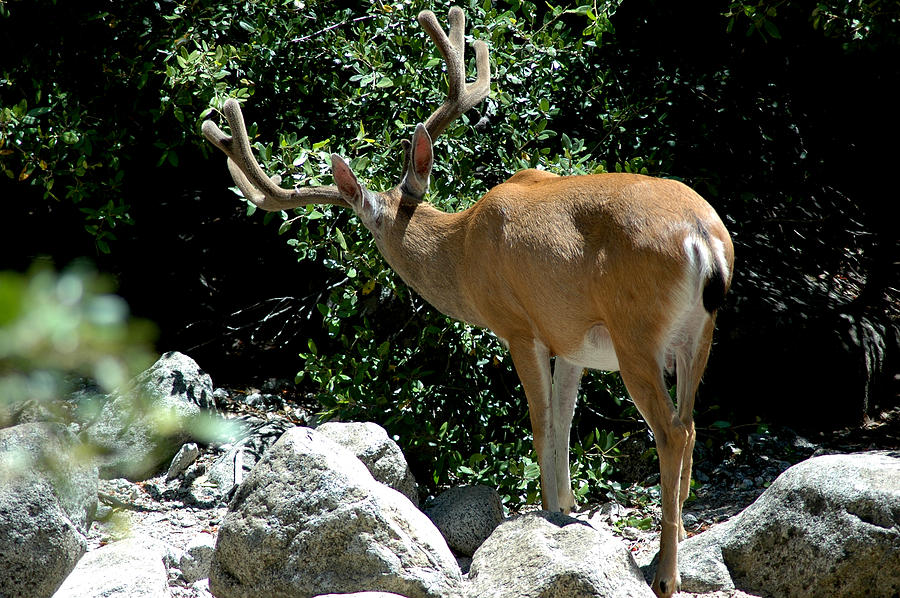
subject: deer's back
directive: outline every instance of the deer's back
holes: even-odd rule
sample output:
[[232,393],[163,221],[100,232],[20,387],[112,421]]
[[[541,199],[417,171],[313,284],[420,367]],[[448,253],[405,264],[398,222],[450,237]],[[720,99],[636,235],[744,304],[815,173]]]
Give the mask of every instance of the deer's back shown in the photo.
[[490,191],[469,210],[465,247],[466,283],[471,300],[476,303],[489,327],[501,336],[539,333],[549,343],[566,344],[566,340],[552,340],[556,335],[579,340],[592,325],[619,322],[632,327],[634,321],[662,320],[676,297],[659,295],[661,289],[675,289],[687,274],[688,258],[684,241],[690,234],[700,239],[727,238],[727,232],[712,207],[690,188],[676,181],[631,174],[608,174],[561,177],[540,171],[526,169]]

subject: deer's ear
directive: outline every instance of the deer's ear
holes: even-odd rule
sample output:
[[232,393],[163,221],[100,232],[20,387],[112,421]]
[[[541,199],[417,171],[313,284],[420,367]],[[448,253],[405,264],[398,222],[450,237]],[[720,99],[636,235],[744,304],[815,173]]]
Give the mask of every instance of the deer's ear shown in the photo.
[[416,128],[412,142],[412,165],[418,178],[427,181],[432,169],[433,163],[433,149],[431,139],[424,125],[419,123]]
[[401,180],[405,179],[407,173],[409,168],[411,149],[411,144],[410,140],[406,139],[401,139],[401,145],[403,152],[403,168],[401,176]]
[[332,170],[335,183],[341,195],[354,209],[359,210],[364,196],[362,188],[354,174],[347,163],[338,154],[332,154]]
[[429,185],[429,179],[433,164],[433,152],[431,139],[424,125],[419,123],[416,128],[410,145],[407,171],[404,180],[404,189],[412,196],[419,199],[425,194]]

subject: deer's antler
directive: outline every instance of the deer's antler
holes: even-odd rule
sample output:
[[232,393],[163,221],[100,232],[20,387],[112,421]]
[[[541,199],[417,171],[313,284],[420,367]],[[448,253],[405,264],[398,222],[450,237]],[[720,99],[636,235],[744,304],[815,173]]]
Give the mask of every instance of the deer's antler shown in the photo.
[[229,98],[223,106],[223,112],[232,132],[232,136],[226,135],[212,120],[206,120],[202,126],[202,131],[207,140],[224,152],[228,158],[227,164],[233,179],[245,197],[256,206],[267,211],[280,211],[310,204],[330,204],[349,207],[335,186],[321,186],[287,189],[280,187],[281,177],[277,175],[268,177],[252,155],[249,139],[240,107],[236,100]]
[[447,99],[428,119],[425,125],[431,139],[436,139],[451,122],[483,100],[490,93],[490,66],[487,44],[479,39],[473,43],[476,54],[476,80],[470,84],[466,83],[464,48],[465,15],[462,9],[454,6],[450,9],[448,17],[450,25],[449,36],[444,32],[432,11],[424,10],[418,14],[418,21],[429,35],[443,57],[447,67],[448,89]]
[[[202,126],[202,132],[207,139],[226,154],[228,167],[233,179],[245,197],[256,206],[267,211],[281,211],[309,204],[329,204],[350,207],[335,186],[321,186],[286,189],[280,186],[281,176],[267,176],[252,155],[249,139],[240,107],[235,99],[227,99],[223,107],[223,112],[233,135],[227,135],[213,122],[207,119]],[[466,84],[464,49],[465,13],[458,7],[452,7],[449,12],[449,36],[440,26],[433,12],[424,9],[418,16],[418,21],[434,42],[447,65],[448,87],[447,99],[428,119],[425,126],[431,140],[436,139],[451,122],[483,100],[490,92],[490,68],[487,44],[480,40],[474,42],[476,57],[476,81]],[[403,146],[408,149],[408,141]]]

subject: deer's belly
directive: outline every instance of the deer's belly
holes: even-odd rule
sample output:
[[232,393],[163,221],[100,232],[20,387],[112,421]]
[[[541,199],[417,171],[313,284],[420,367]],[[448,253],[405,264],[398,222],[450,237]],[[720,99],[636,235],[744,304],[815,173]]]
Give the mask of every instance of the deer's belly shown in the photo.
[[598,324],[591,328],[582,340],[581,345],[561,353],[560,356],[573,363],[587,368],[608,371],[619,371],[619,363],[608,331],[604,325]]

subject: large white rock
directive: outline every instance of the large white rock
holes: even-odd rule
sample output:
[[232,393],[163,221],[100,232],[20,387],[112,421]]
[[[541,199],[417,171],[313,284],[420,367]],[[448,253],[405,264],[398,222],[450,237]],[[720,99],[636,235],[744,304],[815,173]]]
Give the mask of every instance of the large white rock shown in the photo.
[[28,423],[0,430],[0,596],[49,596],[57,589],[87,549],[86,533],[96,511],[98,479],[97,468],[78,458],[80,443],[60,424]]
[[131,538],[109,544],[86,554],[52,598],[98,598],[116,596],[127,596],[131,598],[169,598],[171,594],[168,584],[166,569],[163,561],[165,550],[160,544],[151,540]]
[[369,422],[326,422],[315,430],[347,448],[365,464],[375,479],[402,493],[415,505],[419,505],[416,481],[400,448],[388,435],[385,429],[377,424]]
[[462,579],[457,563],[437,529],[405,496],[375,480],[365,466],[350,451],[310,429],[297,427],[286,432],[263,457],[237,491],[220,528],[210,573],[210,591],[220,598],[263,596],[315,596],[320,594],[371,591],[393,592],[411,598],[457,596]]
[[727,522],[682,543],[679,556],[683,588],[695,591],[734,588],[792,598],[827,596],[893,597],[900,593],[900,452],[816,456],[789,468],[749,507]]
[[610,533],[596,529],[587,523],[558,513],[536,512],[502,522],[475,553],[469,574],[468,597],[473,598],[536,598],[551,597],[584,598],[655,598],[627,547]]

